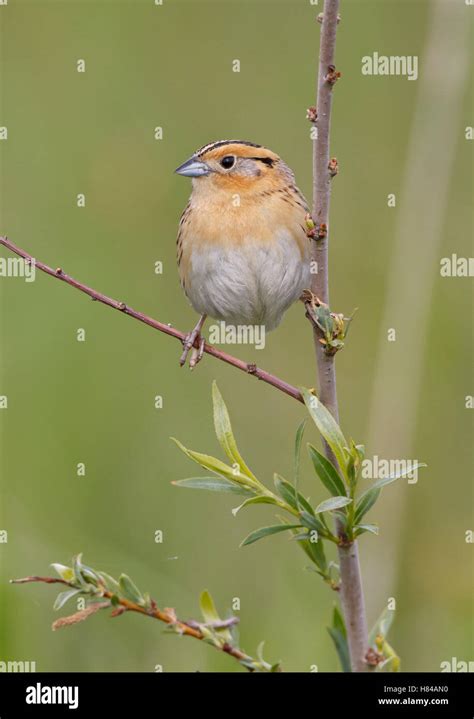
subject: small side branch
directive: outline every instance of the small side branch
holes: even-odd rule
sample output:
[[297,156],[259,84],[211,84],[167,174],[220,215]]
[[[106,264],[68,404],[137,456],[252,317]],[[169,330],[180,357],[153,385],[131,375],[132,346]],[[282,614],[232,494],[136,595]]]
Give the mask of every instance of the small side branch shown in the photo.
[[[227,642],[218,642],[210,641],[213,632],[231,627],[238,622],[238,618],[232,617],[226,620],[205,624],[193,620],[185,621],[178,619],[173,608],[160,609],[154,600],[150,599],[146,607],[122,596],[118,596],[104,586],[100,586],[97,595],[99,601],[87,605],[86,609],[81,610],[70,616],[58,619],[53,625],[53,629],[57,629],[80,622],[102,609],[112,608],[112,617],[117,617],[127,612],[134,612],[161,621],[170,627],[177,634],[191,637],[210,644],[219,650],[239,661],[242,665],[250,671],[261,671],[260,663],[237,647]],[[43,576],[29,576],[19,579],[10,580],[12,584],[40,583],[53,584],[61,584],[73,590],[77,587],[74,583],[60,578]]]

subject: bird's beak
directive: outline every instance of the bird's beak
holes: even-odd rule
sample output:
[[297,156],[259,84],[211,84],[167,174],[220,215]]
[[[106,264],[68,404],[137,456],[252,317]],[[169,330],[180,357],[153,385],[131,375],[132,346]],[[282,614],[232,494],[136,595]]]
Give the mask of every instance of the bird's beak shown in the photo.
[[188,160],[178,167],[175,172],[183,176],[190,177],[194,178],[207,175],[211,172],[211,170],[208,165],[203,162],[198,160],[193,156]]

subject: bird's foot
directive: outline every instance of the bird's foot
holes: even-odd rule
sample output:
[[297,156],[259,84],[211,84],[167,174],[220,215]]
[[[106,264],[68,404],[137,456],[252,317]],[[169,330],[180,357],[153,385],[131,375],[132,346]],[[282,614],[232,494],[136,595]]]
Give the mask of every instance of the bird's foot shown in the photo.
[[203,356],[204,352],[205,342],[205,338],[199,335],[199,348],[193,347],[189,363],[189,366],[191,370],[200,362]]
[[201,331],[205,321],[206,317],[204,314],[190,333],[186,335],[183,341],[183,351],[179,361],[180,366],[184,366],[191,351],[191,354],[189,365],[190,369],[193,369],[199,362],[201,360],[204,353],[205,340],[201,335]]

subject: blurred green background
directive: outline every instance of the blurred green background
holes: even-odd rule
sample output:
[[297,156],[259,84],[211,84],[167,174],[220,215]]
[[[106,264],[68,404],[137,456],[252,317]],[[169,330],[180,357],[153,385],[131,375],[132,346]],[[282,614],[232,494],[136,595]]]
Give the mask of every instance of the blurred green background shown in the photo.
[[[180,344],[89,299],[38,272],[35,283],[0,277],[1,395],[8,395],[8,409],[1,410],[1,528],[8,530],[8,543],[0,544],[0,660],[35,660],[39,671],[153,671],[157,663],[167,671],[242,671],[233,660],[199,643],[163,634],[161,626],[131,615],[112,621],[102,615],[52,634],[54,590],[44,586],[12,587],[8,578],[47,572],[50,561],[65,562],[81,550],[86,563],[115,575],[125,570],[162,605],[173,606],[184,619],[198,614],[198,592],[208,587],[222,611],[240,597],[241,645],[251,653],[266,638],[266,656],[289,670],[336,670],[338,664],[326,629],[335,596],[305,566],[304,554],[280,535],[239,550],[239,542],[252,529],[273,522],[271,508],[253,507],[233,519],[234,499],[171,487],[171,480],[196,475],[196,469],[168,438],[175,435],[191,448],[217,455],[211,412],[211,382],[215,377],[227,402],[242,452],[259,477],[270,484],[273,472],[291,474],[294,433],[305,412],[296,402],[207,356],[194,374],[178,366]],[[372,624],[390,596],[397,599],[397,618],[391,638],[407,671],[439,670],[442,660],[472,659],[472,546],[464,541],[472,522],[472,418],[464,399],[472,393],[472,286],[468,278],[440,278],[439,261],[443,256],[472,254],[472,146],[463,133],[474,120],[468,50],[473,9],[453,0],[406,2],[345,0],[338,34],[337,65],[344,75],[335,89],[331,152],[339,159],[340,173],[333,183],[331,222],[332,307],[341,312],[359,308],[346,348],[337,358],[341,422],[347,434],[366,444],[368,456],[417,459],[429,464],[414,486],[403,481],[387,489],[369,517],[380,524],[380,537],[364,535],[360,543],[369,620]],[[321,7],[304,0],[268,2],[151,1],[17,1],[1,7],[1,126],[8,126],[8,141],[1,141],[1,232],[42,260],[108,294],[179,328],[190,329],[196,318],[180,290],[175,263],[175,231],[191,185],[172,171],[199,146],[214,139],[243,138],[270,146],[290,164],[305,195],[311,197],[311,141],[305,111],[313,103],[320,26],[314,20]],[[311,333],[300,306],[294,306],[261,352],[236,346],[235,353],[296,384],[316,384]],[[362,76],[360,58],[373,53],[419,56],[419,79]],[[304,490],[314,501],[326,498],[304,457]],[[76,463],[86,463],[86,477],[76,476]],[[86,208],[75,206],[78,192],[86,195]],[[387,207],[387,194],[396,193],[396,208]],[[154,409],[154,395],[163,395],[163,409]],[[387,329],[397,330],[397,342],[387,342]],[[154,274],[154,262],[163,261],[163,276]],[[75,340],[78,328],[86,329],[86,342]],[[86,60],[86,73],[75,71],[80,58]],[[153,541],[157,529],[164,531],[163,544]],[[163,140],[153,139],[156,126],[163,127]],[[240,59],[241,73],[232,72],[232,60]],[[319,441],[311,426],[306,439]]]

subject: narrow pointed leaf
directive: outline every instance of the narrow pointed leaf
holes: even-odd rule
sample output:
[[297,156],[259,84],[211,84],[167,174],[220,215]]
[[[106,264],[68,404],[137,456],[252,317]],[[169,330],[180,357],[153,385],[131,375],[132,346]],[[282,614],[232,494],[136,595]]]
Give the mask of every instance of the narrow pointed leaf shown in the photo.
[[87,583],[84,578],[82,572],[82,553],[81,553],[73,557],[72,563],[72,567],[74,574],[74,582],[82,587],[86,587]]
[[335,604],[333,610],[333,619],[332,624],[333,628],[340,630],[344,638],[347,638],[347,634],[344,619],[340,610],[337,604]]
[[133,602],[141,605],[145,604],[145,600],[143,596],[140,591],[128,575],[122,574],[119,578],[119,585],[121,594],[127,599]]
[[296,524],[281,524],[271,526],[263,527],[250,533],[242,542],[240,546],[245,546],[253,543],[267,536],[278,533],[288,530],[300,527],[302,525]]
[[344,453],[344,449],[348,444],[339,426],[327,408],[307,389],[303,387],[300,390],[308,410],[319,431],[333,452],[342,471],[346,476],[346,462]]
[[364,517],[377,500],[383,487],[401,478],[405,477],[415,469],[427,466],[425,463],[414,463],[412,467],[403,470],[386,478],[381,479],[377,481],[368,489],[360,495],[357,502],[355,516],[355,523],[359,524],[361,519]]
[[313,514],[313,510],[308,501],[304,498],[302,494],[296,491],[295,487],[282,477],[275,473],[274,476],[274,483],[275,487],[282,498],[289,506],[298,511],[304,510],[310,514]]
[[408,467],[388,477],[377,480],[374,484],[371,485],[371,489],[381,488],[399,479],[407,476],[419,468],[428,466],[424,463],[414,463],[409,469]]
[[351,673],[351,668],[349,652],[347,641],[342,635],[340,630],[332,627],[328,627],[328,631],[333,641],[341,666],[343,672],[347,673]]
[[309,529],[318,531],[319,532],[324,532],[325,528],[320,518],[316,516],[305,511],[301,511],[300,514],[302,524]]
[[87,583],[91,583],[97,586],[100,581],[100,577],[98,573],[92,568],[82,564],[81,569],[82,574],[84,578]]
[[57,596],[53,606],[54,610],[58,610],[62,608],[66,603],[70,599],[74,596],[81,593],[81,589],[73,588],[62,592]]
[[191,459],[202,466],[204,468],[213,472],[219,476],[232,482],[243,484],[247,486],[253,486],[256,482],[240,472],[233,471],[234,469],[215,457],[187,449],[180,441],[173,437],[171,438],[184,453]]
[[220,617],[215,606],[213,599],[209,592],[205,590],[201,593],[200,600],[200,607],[205,623],[214,623],[220,621]]
[[296,434],[295,440],[294,461],[294,482],[295,488],[297,487],[299,480],[300,458],[301,454],[301,446],[306,423],[306,419],[301,422],[301,423],[298,427]]
[[356,537],[362,534],[362,533],[369,532],[373,534],[378,535],[379,531],[378,525],[374,524],[359,524],[361,525],[356,525],[354,526],[355,534]]
[[[309,532],[305,529],[306,530],[300,533],[296,533],[290,538],[296,541],[307,541],[309,536]],[[316,533],[316,537],[317,535],[317,530],[311,530]]]
[[395,614],[395,610],[392,610],[387,607],[385,607],[375,623],[372,628],[369,635],[369,645],[374,647],[376,638],[379,635],[385,639],[387,636],[391,627]]
[[233,483],[226,479],[215,477],[195,477],[173,481],[172,484],[176,486],[192,489],[206,490],[209,491],[229,493],[252,497],[254,492],[236,483]]
[[225,453],[232,463],[238,464],[242,473],[257,481],[254,475],[246,464],[239,451],[237,445],[233,432],[227,408],[216,382],[214,381],[212,387],[213,407],[214,423],[216,435]]
[[357,444],[359,445],[355,445],[355,448],[359,457],[360,462],[362,462],[364,460],[365,456],[365,446],[361,444]]
[[325,553],[324,546],[322,539],[319,537],[317,542],[313,542],[309,539],[305,542],[300,542],[303,549],[312,562],[320,569],[323,577],[327,574],[327,561]]
[[119,594],[120,590],[119,584],[115,578],[108,574],[104,572],[99,572],[99,574],[106,586],[108,590],[109,590],[115,594]]
[[332,496],[337,496],[346,495],[347,493],[344,483],[336,469],[331,462],[312,445],[308,443],[308,451],[315,470],[321,481]]
[[[211,625],[220,621],[220,616],[216,609],[215,604],[211,595],[206,589],[200,594],[200,607],[205,623]],[[231,643],[232,641],[232,635],[228,628],[223,627],[221,628],[213,628],[214,631],[224,638],[226,642]]]
[[247,499],[240,505],[236,507],[231,510],[233,515],[236,516],[239,511],[244,508],[250,505],[255,504],[267,504],[278,505],[278,501],[272,497],[264,496],[254,496]]
[[357,501],[355,514],[354,519],[354,524],[360,524],[360,521],[376,502],[380,494],[380,488],[371,488],[362,494],[358,501]]
[[332,626],[327,629],[332,639],[336,649],[343,672],[350,673],[351,669],[350,657],[347,639],[347,634],[344,619],[337,605],[335,605],[333,611]]
[[274,484],[275,488],[282,499],[291,507],[295,509],[297,508],[297,505],[295,497],[295,492],[294,487],[287,482],[279,475],[275,473],[274,476]]
[[58,574],[63,580],[70,582],[74,579],[74,572],[72,568],[58,563],[52,563],[51,566]]
[[333,497],[320,503],[314,510],[316,514],[327,511],[332,511],[338,509],[347,505],[351,503],[352,499],[346,496],[340,496],[336,497]]

